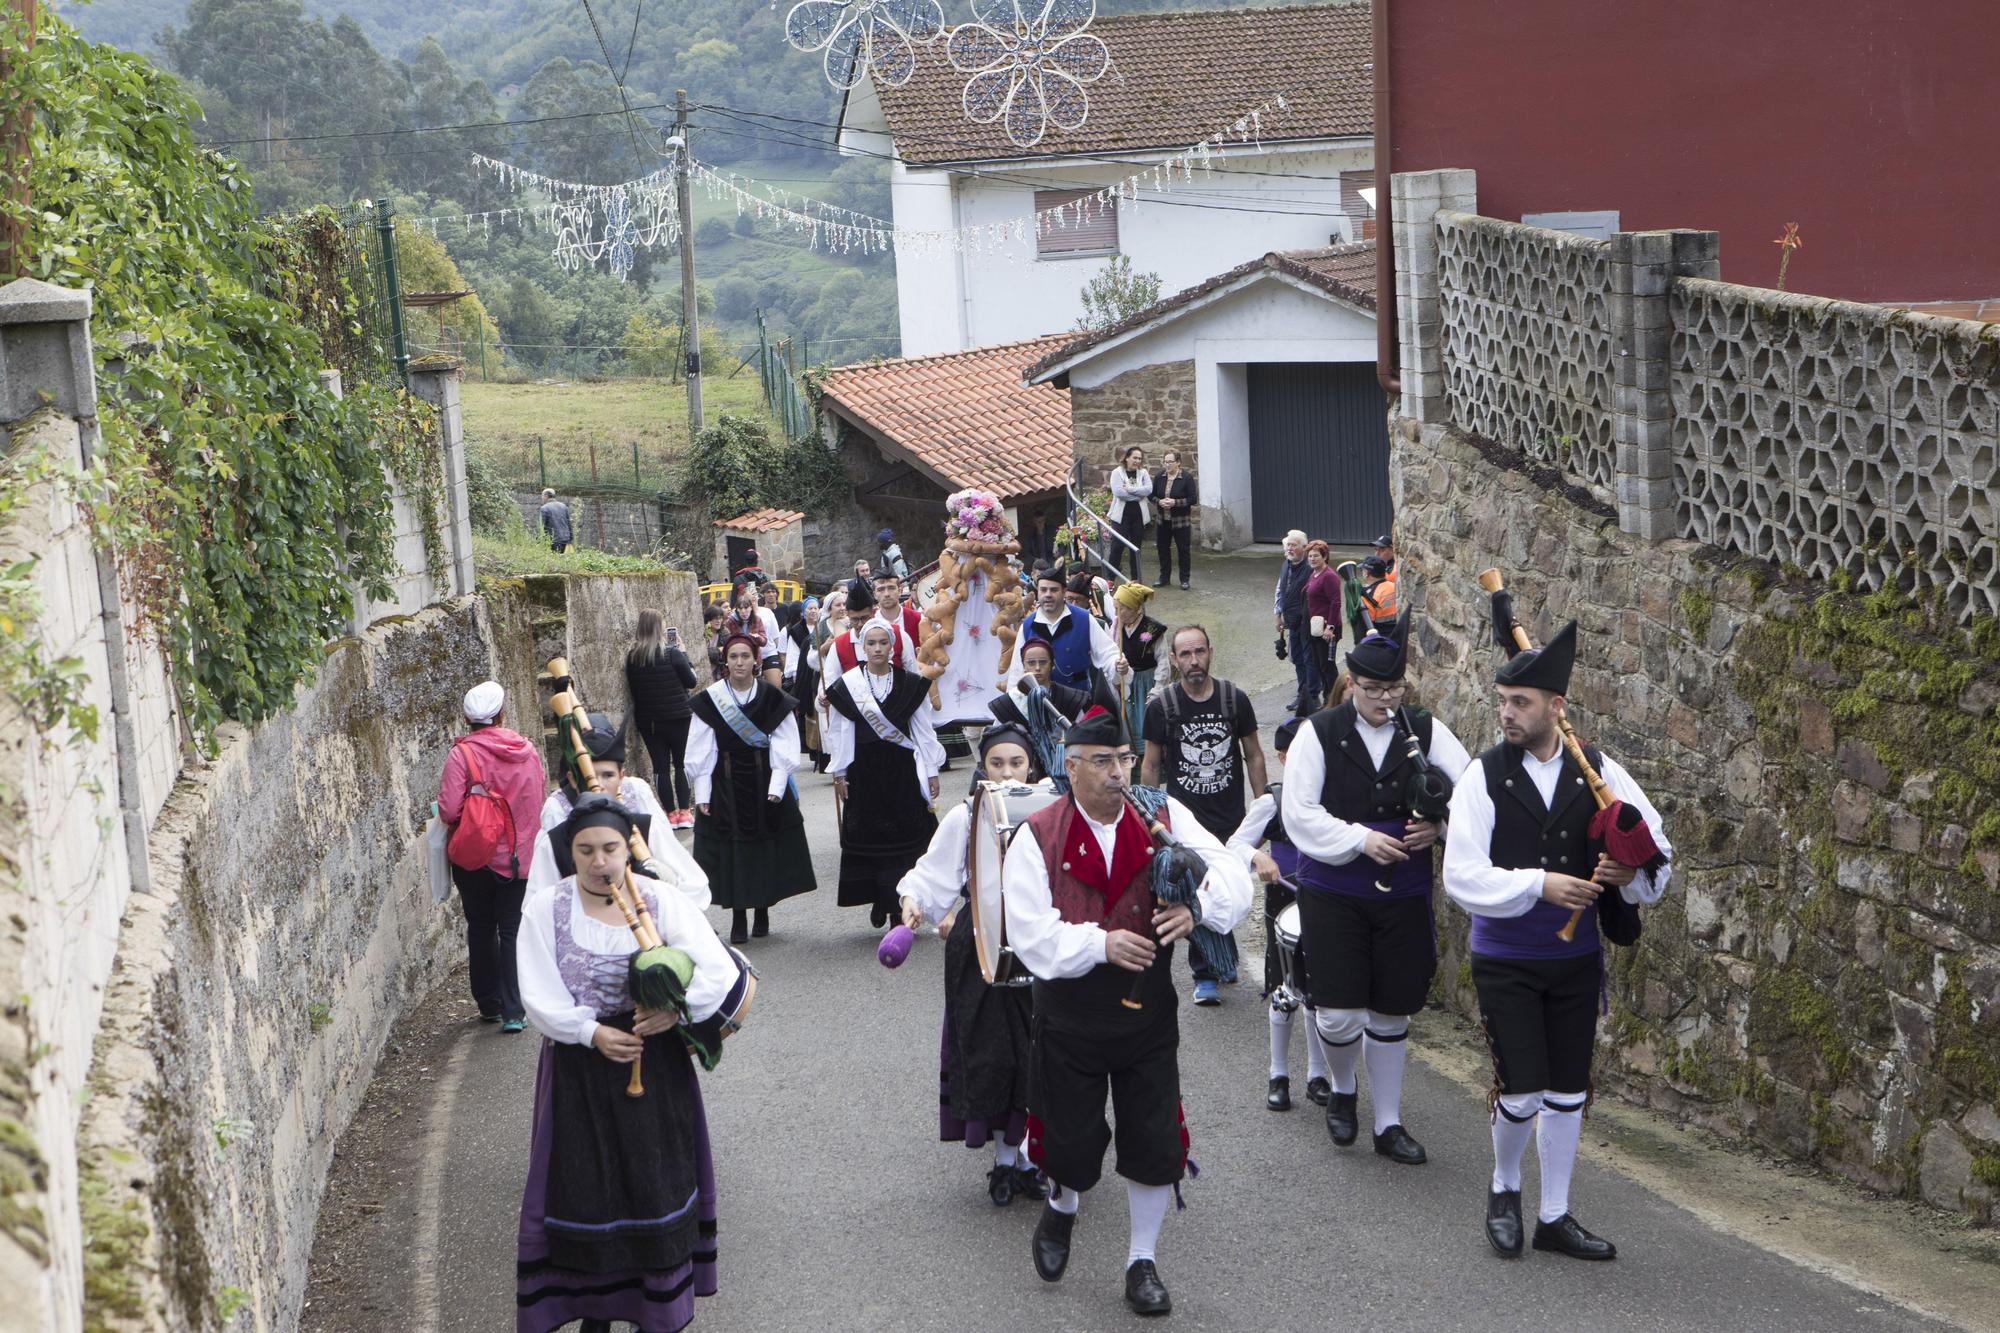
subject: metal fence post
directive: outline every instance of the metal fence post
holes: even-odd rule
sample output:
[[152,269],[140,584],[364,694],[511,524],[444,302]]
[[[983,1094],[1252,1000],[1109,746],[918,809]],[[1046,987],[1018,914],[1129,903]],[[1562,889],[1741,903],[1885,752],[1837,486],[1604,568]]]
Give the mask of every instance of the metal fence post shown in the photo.
[[396,240],[393,221],[393,210],[388,200],[378,201],[376,208],[376,224],[382,255],[384,298],[389,311],[395,368],[407,388],[409,356],[407,349],[399,284],[396,265]]
[[548,477],[545,448],[545,441],[542,437],[536,436],[536,446],[538,457],[538,468],[541,489],[548,489]]

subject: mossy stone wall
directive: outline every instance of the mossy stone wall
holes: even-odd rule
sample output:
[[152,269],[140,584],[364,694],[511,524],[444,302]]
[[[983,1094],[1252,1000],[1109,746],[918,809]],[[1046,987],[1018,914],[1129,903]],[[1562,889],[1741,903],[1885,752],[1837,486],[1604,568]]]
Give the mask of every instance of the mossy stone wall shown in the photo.
[[[1631,770],[1665,815],[1676,867],[1667,898],[1648,913],[1639,947],[1607,951],[1610,1012],[1599,1028],[1598,1087],[1888,1191],[1989,1220],[2000,1193],[2000,757],[2000,628],[1981,620],[1969,632],[1890,593],[1863,597],[1684,541],[1650,542],[1620,532],[1609,514],[1511,452],[1441,427],[1391,423],[1398,542],[1419,608],[1414,679],[1423,697],[1476,751],[1497,739],[1489,604],[1475,580],[1489,566],[1502,570],[1536,643],[1575,617],[1581,649],[1570,697],[1579,731]],[[1471,1011],[1465,915],[1440,896],[1440,999]]]

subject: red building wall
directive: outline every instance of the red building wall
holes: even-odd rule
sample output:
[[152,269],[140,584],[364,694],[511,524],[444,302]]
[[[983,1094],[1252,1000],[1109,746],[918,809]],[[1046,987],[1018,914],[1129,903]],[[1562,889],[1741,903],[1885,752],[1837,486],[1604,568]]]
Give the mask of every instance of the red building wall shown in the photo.
[[1723,277],[1756,286],[1774,284],[1783,224],[1797,222],[1805,246],[1792,257],[1788,289],[1866,301],[1907,302],[2000,297],[2000,3],[1975,0],[1376,0],[1376,23],[1389,22],[1389,157],[1395,171],[1466,167],[1477,170],[1480,213],[1517,220],[1525,213],[1616,209],[1623,230],[1689,227],[1720,231]]

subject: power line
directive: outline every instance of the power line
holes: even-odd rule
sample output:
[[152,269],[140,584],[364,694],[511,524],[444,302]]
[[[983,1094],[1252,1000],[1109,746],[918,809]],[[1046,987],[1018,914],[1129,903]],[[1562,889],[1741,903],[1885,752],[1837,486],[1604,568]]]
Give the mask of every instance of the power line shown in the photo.
[[[633,112],[622,75],[611,74],[613,61],[590,0],[582,0],[583,7],[605,63],[606,74],[611,77],[626,115],[626,124],[630,134],[636,160],[642,168],[647,159],[633,124],[638,118]],[[636,11],[633,37],[636,41]],[[628,49],[628,66],[630,53]]]
[[524,119],[475,122],[453,125],[307,135],[278,135],[203,141],[197,141],[199,146],[213,148],[244,144],[344,140],[484,129],[502,129],[608,116],[617,116],[670,107],[670,103],[660,103]]

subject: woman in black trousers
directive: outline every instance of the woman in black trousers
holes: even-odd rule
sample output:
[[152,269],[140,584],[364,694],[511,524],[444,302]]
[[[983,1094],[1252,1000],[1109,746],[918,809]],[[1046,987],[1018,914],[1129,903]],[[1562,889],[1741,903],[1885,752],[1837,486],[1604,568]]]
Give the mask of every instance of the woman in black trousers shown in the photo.
[[1147,502],[1153,494],[1153,479],[1144,466],[1144,450],[1136,445],[1124,451],[1118,467],[1113,469],[1108,480],[1112,499],[1106,516],[1124,540],[1107,539],[1105,544],[1110,565],[1115,571],[1128,556],[1132,580],[1142,578],[1141,557],[1143,536],[1147,521]]
[[1169,557],[1177,547],[1179,586],[1184,589],[1190,586],[1191,517],[1196,498],[1193,477],[1181,470],[1179,454],[1169,449],[1163,456],[1163,470],[1153,481],[1151,493],[1158,513],[1156,540],[1159,566],[1158,586],[1169,586]]
[[626,659],[626,675],[632,703],[631,717],[651,760],[657,792],[669,812],[669,822],[674,828],[692,827],[692,795],[684,764],[691,712],[690,693],[697,686],[693,668],[678,640],[678,630],[666,636],[658,610],[641,611],[635,642]]

